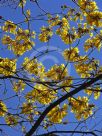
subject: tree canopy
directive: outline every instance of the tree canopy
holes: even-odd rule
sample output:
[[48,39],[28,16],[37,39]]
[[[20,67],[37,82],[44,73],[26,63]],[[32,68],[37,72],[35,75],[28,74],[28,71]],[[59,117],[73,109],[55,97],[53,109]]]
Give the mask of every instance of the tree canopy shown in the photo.
[[66,0],[62,1],[34,0],[1,0],[0,3],[0,44],[0,95],[0,135],[8,135],[13,136],[15,134],[19,136],[41,136],[82,135],[91,135],[96,136],[101,135],[102,131],[101,124],[101,110],[102,74],[102,61],[101,57],[102,49],[102,12],[98,0]]

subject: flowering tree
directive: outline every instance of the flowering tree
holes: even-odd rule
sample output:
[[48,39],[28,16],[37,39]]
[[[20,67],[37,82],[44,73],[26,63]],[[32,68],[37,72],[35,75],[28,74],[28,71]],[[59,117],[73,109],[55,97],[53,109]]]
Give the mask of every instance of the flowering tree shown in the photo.
[[[41,0],[32,0],[28,1],[24,0],[1,0],[0,3],[2,10],[7,8],[6,12],[9,12],[8,6],[12,12],[17,11],[16,15],[20,17],[9,19],[10,15],[6,18],[4,14],[0,15],[0,23],[1,27],[0,32],[1,44],[0,49],[1,53],[0,60],[0,85],[1,89],[0,100],[0,132],[2,135],[9,134],[10,130],[13,134],[15,129],[18,133],[16,135],[34,136],[59,136],[63,134],[78,135],[92,135],[96,136],[102,133],[101,128],[97,127],[99,123],[100,125],[101,117],[98,122],[97,115],[100,117],[98,111],[101,111],[101,106],[97,106],[100,102],[101,87],[102,73],[101,59],[100,59],[102,43],[102,12],[100,11],[96,1],[88,0],[70,0],[69,4],[61,5],[59,13],[55,11],[51,13],[43,9],[40,3]],[[43,63],[41,58],[46,56],[47,61],[49,58],[50,53],[50,60],[55,54],[54,60],[59,59],[59,65],[57,60],[52,66],[50,62],[51,61]],[[39,8],[39,12],[32,13],[35,7]],[[56,44],[56,48],[52,48],[52,43]],[[60,47],[55,43],[60,41]],[[35,30],[32,29],[34,25]],[[90,120],[92,123],[89,125]],[[71,126],[70,129],[67,127]]]

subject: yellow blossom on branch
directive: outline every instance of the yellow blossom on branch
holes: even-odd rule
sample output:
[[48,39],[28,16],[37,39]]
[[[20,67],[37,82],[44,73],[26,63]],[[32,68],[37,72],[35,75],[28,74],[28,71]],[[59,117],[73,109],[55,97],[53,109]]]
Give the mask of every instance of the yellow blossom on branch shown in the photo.
[[7,124],[7,125],[12,126],[16,126],[18,123],[18,117],[16,116],[10,115],[8,114],[5,118],[5,120]]
[[81,120],[82,118],[86,119],[87,118],[91,115],[92,115],[93,111],[92,113],[92,110],[94,106],[93,104],[89,104],[88,101],[89,101],[87,96],[86,98],[85,96],[83,97],[78,96],[78,98],[71,98],[67,99],[69,100],[69,103],[71,107],[71,112],[73,112],[78,120]]
[[54,65],[51,69],[46,72],[46,75],[48,79],[55,80],[55,81],[58,80],[65,79],[63,78],[67,77],[68,73],[66,68],[64,64],[60,64],[62,65]]
[[42,63],[40,63],[36,60],[38,59],[32,59],[30,60],[27,56],[24,60],[23,64],[22,64],[25,70],[27,71],[31,74],[33,74],[40,77],[44,77],[45,75],[45,68]]
[[0,100],[0,116],[4,116],[6,114],[7,110],[7,108],[5,104]]
[[2,30],[6,32],[9,32],[13,34],[16,34],[17,25],[12,22],[8,20],[9,21],[6,21],[4,26],[2,26]]
[[14,80],[13,85],[13,90],[16,92],[23,91],[25,88],[26,84],[21,80],[17,81],[19,82],[15,82]]
[[93,26],[102,27],[102,12],[98,11],[92,11],[94,12],[90,12],[90,13],[86,15],[86,20],[89,25]]
[[77,61],[75,62],[79,62],[82,61],[80,62],[85,61],[88,59],[87,56],[81,56],[79,55],[79,51],[78,47],[76,47],[69,49],[65,49],[63,52],[63,56],[65,60],[73,62]]
[[86,10],[87,11],[91,11],[98,10],[98,7],[95,1],[91,0],[90,1],[88,0],[78,0],[78,3],[81,8],[82,11]]
[[16,70],[16,59],[0,58],[0,74],[2,74],[6,76],[13,75],[15,74]]
[[56,95],[57,92],[52,89],[49,88],[49,87],[42,85],[39,84],[35,85],[33,90],[27,93],[25,97],[28,101],[34,102],[37,101],[42,104],[46,104],[45,105],[50,103],[55,99],[57,98]]
[[52,28],[46,27],[43,26],[41,29],[41,33],[39,35],[39,40],[42,42],[48,42],[51,37],[52,37],[53,33],[51,29]]
[[61,123],[63,119],[68,113],[67,114],[68,107],[67,103],[66,105],[65,103],[61,109],[59,105],[54,108],[49,112],[47,116],[49,120],[53,123]]

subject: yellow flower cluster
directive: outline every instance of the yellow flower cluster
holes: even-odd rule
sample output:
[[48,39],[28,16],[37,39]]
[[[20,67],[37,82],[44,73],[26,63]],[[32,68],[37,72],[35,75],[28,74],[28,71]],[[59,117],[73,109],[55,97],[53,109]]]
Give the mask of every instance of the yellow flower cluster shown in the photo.
[[23,30],[19,28],[16,32],[14,41],[13,38],[12,40],[10,36],[6,35],[3,36],[2,40],[2,44],[6,45],[7,44],[8,45],[8,49],[12,50],[14,53],[14,54],[18,55],[22,55],[23,54],[27,51],[32,49],[32,47],[34,44],[34,42],[30,40],[32,39],[30,38],[35,38],[35,32],[31,32],[30,34],[29,30]]
[[95,60],[92,62],[91,61],[88,63],[81,62],[74,65],[77,73],[83,78],[87,78],[91,76],[91,72],[96,70],[96,64],[99,62]]
[[61,22],[61,21],[58,15],[57,16],[48,20],[48,22],[51,28],[52,27],[59,25]]
[[[79,23],[78,26],[77,32],[77,36],[75,37],[80,38],[83,36],[87,34],[91,37],[93,36],[92,30],[95,28],[92,26],[90,26],[86,23]],[[74,27],[74,29],[75,29],[75,28]]]
[[31,31],[31,33],[28,29],[24,30],[20,28],[17,30],[17,33],[16,40],[21,40],[21,39],[25,40],[31,38],[35,38],[35,34],[36,35],[34,31]]
[[5,104],[0,100],[0,116],[4,116],[6,114],[7,110],[7,108]]
[[53,123],[61,123],[63,119],[68,113],[67,114],[68,107],[67,103],[66,105],[65,103],[61,109],[59,105],[54,108],[49,112],[47,116],[50,122],[51,121]]
[[6,45],[10,45],[13,41],[11,37],[7,35],[4,35],[2,39],[2,44]]
[[86,61],[87,59],[87,57],[85,56],[81,56],[79,55],[79,51],[78,47],[74,47],[72,48],[71,46],[71,49],[65,49],[63,53],[63,56],[65,60],[73,62],[78,61]]
[[23,102],[22,109],[21,113],[24,114],[29,114],[34,113],[34,107],[32,103],[24,103]]
[[73,34],[69,32],[69,28],[70,28],[69,24],[68,19],[67,20],[64,16],[59,24],[60,26],[61,27],[56,30],[56,34],[60,36],[62,40],[65,44],[70,44],[74,42],[75,40],[76,34]]
[[66,69],[64,64],[59,65],[55,64],[50,70],[49,69],[47,73],[46,71],[46,74],[47,78],[48,78],[55,81],[57,80],[61,80],[65,78],[68,74],[67,69]]
[[16,34],[17,25],[16,25],[12,22],[8,20],[8,22],[7,20],[4,24],[4,26],[2,26],[2,30],[6,32],[13,33],[11,34]]
[[102,34],[100,33],[101,34],[97,34],[95,37],[87,39],[85,42],[84,46],[84,50],[87,52],[90,48],[94,48],[95,46],[99,51],[102,46],[101,37]]
[[25,70],[26,70],[31,74],[33,74],[37,76],[42,77],[44,76],[45,69],[43,65],[41,63],[37,63],[39,62],[35,59],[30,60],[27,56],[24,60],[23,64],[22,64]]
[[93,26],[102,27],[102,11],[101,13],[98,9],[98,7],[95,1],[91,0],[90,1],[88,0],[78,0],[78,5],[79,3],[80,8],[83,12],[86,17],[86,20],[89,25]]
[[16,83],[14,80],[13,85],[13,90],[16,92],[23,91],[26,85],[22,80],[18,80]]
[[12,60],[13,59],[4,58],[0,58],[0,74],[2,74],[6,76],[13,75],[15,74],[16,70],[16,59]]
[[98,11],[94,11],[92,12],[91,12],[88,14],[86,16],[87,23],[92,26],[102,27],[102,12]]
[[48,42],[51,37],[52,37],[53,33],[50,27],[44,27],[44,25],[41,29],[41,33],[39,35],[39,40],[42,42]]
[[92,113],[92,110],[94,106],[93,104],[89,104],[88,102],[88,98],[86,97],[82,97],[82,99],[79,95],[77,99],[73,98],[69,98],[68,101],[69,99],[69,103],[72,109],[71,108],[71,112],[73,112],[78,120],[81,120],[82,118],[86,119],[87,118],[91,115],[92,115],[93,111]]
[[100,92],[101,88],[99,87],[95,87],[97,88],[90,88],[85,90],[85,94],[86,92],[89,96],[90,95],[94,94],[94,99],[96,100],[100,97],[101,91]]
[[15,126],[19,123],[17,123],[18,121],[18,117],[16,116],[11,115],[7,115],[5,118],[5,120],[7,124],[7,125],[11,126]]
[[82,11],[86,10],[87,11],[93,11],[98,9],[98,7],[95,1],[89,0],[91,1],[87,0],[78,0],[78,3],[81,8]]
[[48,87],[40,84],[36,84],[38,85],[35,85],[33,90],[27,93],[25,97],[28,101],[34,102],[37,101],[42,104],[46,104],[45,105],[50,103],[56,98],[58,98],[54,95],[56,95],[56,92]]
[[12,43],[12,47],[11,48],[16,55],[21,55],[25,53],[27,51],[32,49],[32,46],[34,46],[34,42],[30,40],[32,39],[30,38],[35,38],[35,33],[33,32],[30,34],[29,30],[26,30],[18,29],[17,34],[14,41]]
[[[74,14],[74,17],[73,20],[70,16],[70,20],[76,21],[80,20],[80,21],[84,20],[84,15],[80,12],[78,12]],[[68,15],[73,16],[72,14],[68,12]]]

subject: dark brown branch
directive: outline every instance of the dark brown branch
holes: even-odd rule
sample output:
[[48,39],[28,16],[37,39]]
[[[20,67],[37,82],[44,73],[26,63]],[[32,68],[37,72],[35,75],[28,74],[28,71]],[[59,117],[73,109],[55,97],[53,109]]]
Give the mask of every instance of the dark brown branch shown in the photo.
[[[94,136],[98,136],[97,133],[96,135],[94,131],[54,131],[50,132],[38,135],[36,136],[53,136],[51,135],[55,136],[59,136],[54,133],[61,133],[59,134],[63,133],[67,133],[65,134],[71,133],[84,134],[88,135],[89,134],[93,135]],[[53,135],[54,134],[56,135]]]
[[27,133],[25,136],[32,136],[32,135],[37,129],[40,125],[48,113],[55,107],[61,103],[68,98],[71,97],[79,92],[84,89],[90,86],[94,83],[101,79],[102,79],[102,74],[84,83],[80,86],[72,91],[66,94],[51,104],[43,111],[41,115],[32,127]]

